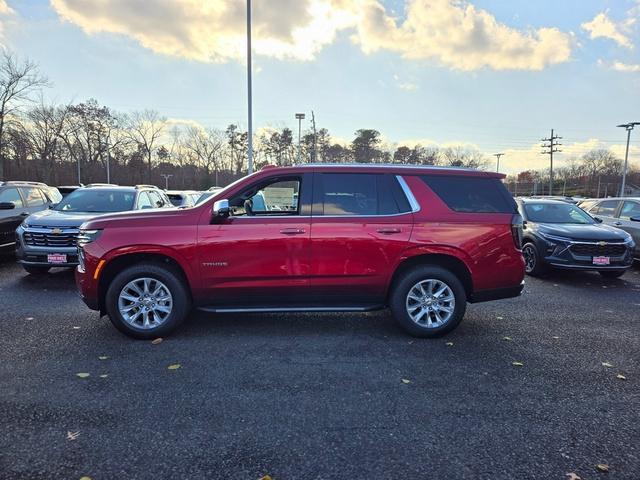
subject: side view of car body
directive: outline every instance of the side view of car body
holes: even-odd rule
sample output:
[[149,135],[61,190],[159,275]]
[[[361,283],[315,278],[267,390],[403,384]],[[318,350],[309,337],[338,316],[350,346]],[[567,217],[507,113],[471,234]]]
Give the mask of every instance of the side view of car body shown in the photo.
[[579,205],[593,216],[602,219],[603,223],[615,227],[619,228],[629,233],[633,238],[636,245],[634,252],[634,257],[640,260],[640,197],[627,197],[623,198],[611,198],[596,200],[592,200]]
[[[186,316],[192,305],[211,312],[318,311],[366,311],[389,306],[400,325],[413,335],[438,336],[455,328],[464,315],[466,303],[518,296],[523,287],[524,264],[520,248],[521,220],[512,197],[501,182],[503,175],[472,170],[391,166],[312,166],[267,168],[237,181],[195,208],[108,215],[84,223],[79,238],[80,264],[76,271],[76,283],[87,306],[107,314],[117,328],[133,337],[146,338],[171,332]],[[264,208],[255,208],[255,198],[264,199]]]
[[517,202],[524,221],[523,240],[523,252],[527,273],[531,275],[539,275],[549,268],[598,271],[604,277],[619,277],[632,265],[635,243],[629,234],[621,230],[602,223],[575,205],[563,201],[526,198],[518,198]]
[[16,247],[16,257],[29,274],[44,274],[52,267],[74,267],[78,264],[76,243],[80,225],[84,222],[101,214],[132,210],[162,208],[172,207],[170,201],[161,190],[153,186],[145,186],[127,187],[107,185],[81,187],[66,196],[55,207],[30,215],[15,229]]
[[48,209],[60,200],[60,195],[54,187],[50,187],[42,183],[14,181],[0,182],[0,252],[7,253],[13,252],[15,248],[15,230],[23,221],[27,217],[31,214]]

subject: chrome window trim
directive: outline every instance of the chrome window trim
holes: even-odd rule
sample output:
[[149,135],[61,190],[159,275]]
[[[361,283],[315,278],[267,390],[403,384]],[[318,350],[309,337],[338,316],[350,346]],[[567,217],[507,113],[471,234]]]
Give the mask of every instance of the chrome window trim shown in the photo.
[[420,206],[407,183],[401,175],[396,175],[396,178],[400,185],[410,205],[412,213],[416,213],[416,212],[420,211]]

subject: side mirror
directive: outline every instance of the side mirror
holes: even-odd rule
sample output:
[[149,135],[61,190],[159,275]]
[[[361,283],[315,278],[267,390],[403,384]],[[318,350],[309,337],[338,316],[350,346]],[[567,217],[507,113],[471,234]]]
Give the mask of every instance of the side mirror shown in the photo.
[[632,217],[631,216],[630,221],[639,222],[640,222],[640,217]]
[[597,223],[603,223],[603,220],[602,219],[598,217],[594,217],[594,218]]
[[16,208],[15,204],[11,202],[0,202],[0,210],[11,210]]
[[222,199],[214,202],[212,212],[214,217],[226,217],[230,215],[230,210],[229,203],[228,199]]

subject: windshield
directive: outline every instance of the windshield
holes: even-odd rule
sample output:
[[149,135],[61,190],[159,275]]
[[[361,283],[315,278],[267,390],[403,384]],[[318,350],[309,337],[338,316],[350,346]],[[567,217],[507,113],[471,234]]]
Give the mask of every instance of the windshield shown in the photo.
[[94,189],[78,189],[64,198],[54,209],[58,211],[73,212],[106,213],[133,210],[135,196],[135,192],[120,190],[113,190],[100,188]]
[[533,204],[526,204],[524,207],[527,220],[537,223],[572,224],[592,224],[596,221],[581,209],[571,204],[559,203],[535,203]]

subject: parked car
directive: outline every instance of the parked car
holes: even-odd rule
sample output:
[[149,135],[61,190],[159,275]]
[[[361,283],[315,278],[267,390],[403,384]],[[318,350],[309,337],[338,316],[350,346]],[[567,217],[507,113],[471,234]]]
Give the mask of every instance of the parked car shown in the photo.
[[579,201],[570,196],[541,196],[537,195],[535,196],[526,197],[526,198],[535,199],[539,199],[556,200],[561,201],[567,203],[577,204],[578,202]]
[[0,182],[0,252],[5,253],[12,253],[15,248],[15,230],[27,216],[38,211],[47,210],[56,202],[55,189],[43,183],[15,181],[10,181],[6,182]]
[[[311,165],[263,169],[228,186],[215,197],[191,209],[177,209],[104,216],[84,223],[79,238],[80,264],[75,272],[79,292],[89,307],[107,314],[117,329],[137,339],[166,335],[184,320],[192,305],[211,312],[369,311],[389,306],[399,324],[411,334],[430,338],[453,330],[463,318],[467,303],[519,296],[523,287],[524,263],[520,248],[522,222],[515,203],[501,181],[504,175],[464,169],[428,167]],[[265,210],[250,207],[254,198],[265,198]]]
[[200,192],[192,191],[183,191],[171,190],[165,192],[171,202],[173,206],[180,207],[189,207],[195,205],[198,201],[201,196]]
[[603,277],[614,278],[623,275],[633,262],[632,254],[636,244],[630,235],[622,230],[604,224],[578,207],[563,201],[520,198],[517,200],[520,212],[524,219],[523,242],[522,250],[526,266],[526,272],[531,275],[540,275],[548,268],[598,271]]
[[79,188],[83,187],[85,185],[72,185],[70,186],[58,186],[57,188],[63,198]]
[[53,208],[36,213],[26,218],[15,231],[16,245],[16,256],[26,271],[31,274],[45,274],[52,266],[72,267],[78,264],[76,242],[80,224],[101,214],[134,210],[173,207],[162,190],[152,186],[123,187],[115,186],[103,186],[91,187],[87,186],[76,189]]
[[610,198],[597,200],[587,203],[581,204],[581,207],[594,216],[601,219],[604,223],[624,230],[632,236],[636,245],[634,252],[634,257],[640,261],[640,197],[626,197],[622,198]]

